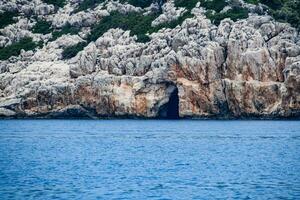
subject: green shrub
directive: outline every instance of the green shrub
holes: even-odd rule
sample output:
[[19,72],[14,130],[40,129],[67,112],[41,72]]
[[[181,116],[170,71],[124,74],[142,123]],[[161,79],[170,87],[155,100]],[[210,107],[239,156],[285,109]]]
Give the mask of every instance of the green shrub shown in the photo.
[[239,19],[249,18],[248,17],[248,10],[245,8],[241,8],[235,7],[231,9],[224,13],[214,13],[211,10],[206,12],[207,19],[208,17],[215,25],[219,25],[221,21],[222,20],[226,18],[230,18],[231,20],[236,21]]
[[62,35],[69,34],[73,35],[78,34],[78,33],[80,30],[80,28],[79,27],[71,26],[70,24],[66,24],[68,25],[63,26],[61,30],[57,30],[53,32],[52,33],[52,37],[50,41],[53,41],[62,36]]
[[110,29],[113,28],[120,28],[124,30],[130,30],[131,35],[137,35],[139,41],[148,41],[146,34],[148,33],[150,34],[159,30],[163,28],[173,28],[180,24],[187,18],[193,16],[188,12],[187,12],[176,20],[166,23],[160,25],[156,27],[151,26],[152,21],[158,17],[158,14],[153,14],[144,16],[142,13],[138,13],[132,12],[133,13],[124,14],[117,12],[112,12],[109,16],[105,17],[95,26],[93,28],[89,37],[88,36],[88,41],[94,41],[97,39]]
[[42,0],[44,3],[51,4],[55,6],[56,7],[63,7],[65,5],[66,1],[67,0]]
[[179,25],[181,25],[185,19],[190,18],[194,17],[193,16],[190,12],[186,12],[176,20],[172,20],[174,21],[164,23],[152,28],[151,30],[152,34],[154,32],[156,32],[163,28],[170,28],[172,29]]
[[65,48],[62,54],[63,59],[68,59],[73,57],[77,55],[78,52],[82,51],[87,44],[86,42],[82,42],[80,43],[79,43],[73,46],[68,46],[70,47]]
[[260,3],[267,5],[269,8],[274,9],[280,9],[283,5],[283,1],[281,0],[260,0]]
[[223,10],[224,7],[228,5],[228,3],[224,0],[201,0],[201,6],[205,7],[206,9],[215,10],[217,12],[221,12],[219,11]]
[[258,5],[257,4],[261,1],[257,0],[243,0],[247,3]]
[[115,28],[119,28],[125,30],[130,30],[130,35],[137,35],[137,41],[144,43],[150,41],[150,38],[146,35],[151,33],[156,32],[162,28],[173,28],[180,24],[187,18],[192,16],[190,12],[186,12],[183,16],[178,19],[171,22],[162,24],[156,27],[151,26],[153,20],[157,18],[160,13],[153,13],[149,15],[144,15],[141,13],[133,12],[124,14],[117,12],[113,12],[108,16],[104,17],[101,21],[92,28],[91,32],[87,38],[87,42],[78,44],[78,45],[66,48],[63,53],[63,58],[65,59],[70,58],[76,55],[80,51],[84,48],[84,46],[91,42],[91,41],[95,41],[110,29]]
[[189,10],[193,9],[195,6],[199,1],[200,0],[175,0],[175,2],[174,2],[176,7],[184,7]]
[[46,34],[50,33],[52,30],[51,25],[52,24],[48,22],[43,20],[38,20],[36,24],[34,26],[32,30],[33,33],[37,33]]
[[140,13],[131,12],[133,13],[124,14],[117,12],[113,12],[108,16],[104,17],[100,22],[93,27],[90,34],[87,39],[87,43],[81,43],[77,45],[70,47],[66,48],[63,52],[63,58],[66,59],[73,57],[87,45],[90,41],[95,41],[106,32],[110,29],[115,28],[120,28],[124,30],[131,30],[131,35],[137,35],[139,42],[146,42],[150,40],[146,34],[147,32],[151,32],[152,29],[151,24],[153,20],[158,16],[156,15],[151,15],[145,16]]
[[7,11],[3,13],[0,13],[0,29],[1,29],[10,24],[15,23],[15,20],[12,18],[15,17],[19,14],[15,12],[11,12]]
[[261,3],[267,5],[269,8],[269,14],[273,16],[277,21],[286,22],[290,23],[293,26],[299,29],[300,29],[300,1],[298,0],[246,0],[246,2],[256,4]]
[[222,10],[224,7],[228,5],[228,3],[224,0],[175,0],[175,6],[178,7],[184,7],[189,10],[193,9],[199,1],[201,4],[201,6],[205,8],[210,10],[214,10],[218,12]]
[[70,58],[76,55],[80,51],[84,48],[84,46],[91,42],[91,41],[95,41],[110,29],[115,28],[119,28],[125,30],[130,30],[130,35],[137,35],[137,41],[144,43],[150,41],[150,38],[146,35],[151,33],[156,32],[162,28],[173,28],[180,24],[187,18],[192,16],[190,12],[186,12],[183,16],[178,19],[171,22],[162,24],[156,27],[151,26],[152,21],[158,17],[160,13],[155,13],[145,16],[141,13],[132,12],[130,13],[124,14],[117,12],[113,12],[108,16],[104,17],[101,21],[92,28],[91,32],[88,37],[86,43],[82,43],[78,45],[71,47],[65,49],[63,53],[63,58],[65,59]]
[[291,24],[293,26],[299,29],[300,31],[300,2],[299,0],[295,1],[285,1],[281,8],[279,9],[270,10],[270,14],[277,20],[283,22],[287,22]]
[[128,3],[136,7],[140,7],[143,8],[148,7],[155,1],[153,0],[120,0],[120,3]]
[[88,41],[94,41],[101,36],[110,29],[113,28],[120,28],[124,30],[131,30],[131,34],[134,35],[143,35],[147,33],[147,32],[151,32],[152,27],[151,26],[152,21],[158,16],[156,15],[150,15],[144,16],[143,14],[139,13],[132,12],[127,14],[123,14],[118,12],[113,12],[108,16],[104,17],[96,26],[94,26],[88,39]]
[[20,40],[20,41],[6,47],[0,49],[0,60],[5,60],[11,57],[12,56],[18,56],[20,53],[22,49],[26,50],[26,51],[35,49],[37,46],[42,45],[37,43],[36,43],[32,41],[32,38],[28,38],[28,37]]
[[76,12],[84,11],[85,10],[95,8],[97,5],[98,4],[102,3],[106,0],[85,0],[81,2],[78,7],[75,11]]

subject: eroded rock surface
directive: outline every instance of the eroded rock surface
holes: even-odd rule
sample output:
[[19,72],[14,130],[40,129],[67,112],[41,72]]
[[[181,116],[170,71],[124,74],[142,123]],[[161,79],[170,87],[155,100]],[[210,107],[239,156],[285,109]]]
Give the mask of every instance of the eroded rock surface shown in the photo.
[[[296,29],[291,27],[287,24],[275,22],[271,17],[252,15],[248,18],[234,22],[229,19],[223,20],[219,26],[215,26],[200,12],[192,18],[186,19],[183,24],[173,29],[163,29],[151,35],[151,41],[146,43],[136,43],[136,36],[131,36],[129,31],[124,31],[120,29],[111,29],[96,41],[89,44],[71,60],[61,60],[62,49],[69,45],[81,42],[82,38],[78,36],[64,36],[52,42],[35,52],[24,52],[20,57],[0,62],[0,117],[48,117],[52,118],[79,117],[97,118],[102,117],[141,117],[146,118],[167,117],[171,110],[178,110],[179,117],[203,118],[243,118],[247,117],[270,118],[300,118],[300,36]],[[80,17],[83,13],[77,14],[80,19],[87,19],[82,22],[75,17],[69,17],[70,23],[81,23],[84,27],[99,20],[94,11],[85,18]],[[165,5],[165,14],[154,22],[166,21],[168,14],[174,13],[173,18],[180,11],[174,9],[170,3]],[[52,13],[52,7],[41,6],[36,8],[33,12],[44,13]],[[108,8],[114,10],[118,3],[111,3]],[[13,33],[6,33],[10,41],[14,39]],[[55,15],[52,20],[59,26],[66,22],[56,22]],[[140,10],[127,5],[126,9]],[[23,34],[27,34],[25,26]],[[8,27],[4,31],[11,31]],[[174,99],[178,97],[178,104]]]

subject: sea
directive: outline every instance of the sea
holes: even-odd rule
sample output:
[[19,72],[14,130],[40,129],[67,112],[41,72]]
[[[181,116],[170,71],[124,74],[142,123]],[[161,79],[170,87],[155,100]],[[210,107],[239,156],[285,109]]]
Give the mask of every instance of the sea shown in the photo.
[[276,121],[234,120],[230,121],[198,120],[0,120],[0,200],[55,199],[81,199],[85,200],[94,199],[123,199],[186,200],[250,199],[258,200],[271,199],[288,199],[295,200],[300,199],[300,121]]

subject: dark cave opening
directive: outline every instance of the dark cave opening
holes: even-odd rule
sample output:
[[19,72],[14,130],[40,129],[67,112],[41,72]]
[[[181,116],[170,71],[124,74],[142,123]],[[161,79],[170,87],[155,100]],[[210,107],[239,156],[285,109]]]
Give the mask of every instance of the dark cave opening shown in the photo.
[[160,108],[159,113],[159,118],[164,119],[179,119],[179,102],[178,89],[176,86],[175,88],[171,94],[170,95],[168,103],[167,103]]

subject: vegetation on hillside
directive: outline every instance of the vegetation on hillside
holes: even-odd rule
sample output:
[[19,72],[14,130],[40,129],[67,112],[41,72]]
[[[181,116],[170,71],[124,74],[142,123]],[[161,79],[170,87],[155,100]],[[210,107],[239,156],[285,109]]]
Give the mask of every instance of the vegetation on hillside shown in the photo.
[[[239,19],[248,18],[248,10],[240,6],[237,0],[231,0],[227,1],[223,0],[175,0],[175,6],[180,7],[184,7],[189,10],[193,8],[197,2],[201,2],[201,6],[207,9],[206,16],[211,19],[214,24],[218,25],[222,19],[226,18],[230,18],[235,21]],[[283,22],[287,22],[296,28],[300,29],[300,0],[244,0],[248,3],[255,4],[261,3],[269,7],[269,14],[273,16],[277,20]],[[219,13],[226,5],[229,5],[233,8],[224,13]]]
[[[271,8],[270,10],[270,14],[277,20],[283,22],[287,22],[289,23],[300,30],[300,1],[298,0],[277,0],[278,1],[277,4],[273,4],[277,6],[273,6],[267,5]],[[261,0],[262,3],[266,2],[266,0]],[[275,1],[276,0],[271,0],[271,1]]]
[[287,22],[289,23],[300,30],[300,0],[245,0],[245,2],[255,4],[261,3],[268,6],[269,10],[269,14],[273,16],[276,20],[283,22]]
[[184,7],[189,10],[193,9],[198,2],[200,2],[202,7],[204,7],[209,10],[214,10],[218,12],[222,10],[228,3],[224,0],[175,0],[175,6],[178,7]]
[[[201,6],[205,7],[207,11],[206,15],[213,23],[217,25],[225,18],[230,18],[235,21],[239,19],[243,19],[248,17],[248,11],[246,8],[242,8],[236,0],[225,1],[227,0],[175,0],[174,2],[176,7],[184,7],[188,10],[183,15],[176,20],[162,24],[156,27],[151,26],[152,21],[159,16],[160,13],[153,13],[149,15],[144,15],[141,13],[131,12],[133,13],[124,14],[117,12],[112,12],[109,16],[105,17],[97,24],[93,27],[90,34],[85,42],[65,49],[63,53],[63,58],[70,58],[74,56],[86,46],[89,42],[94,41],[101,36],[111,28],[120,28],[124,30],[130,30],[131,35],[136,35],[138,39],[138,42],[147,42],[151,39],[146,35],[156,32],[162,28],[175,28],[179,24],[180,24],[187,18],[192,17],[191,11],[199,1],[201,2]],[[129,3],[135,6],[144,8],[150,6],[155,1],[161,3],[166,1],[164,0],[121,0],[120,3]],[[93,5],[93,2],[99,3],[103,0],[85,0],[81,4],[82,8],[88,8]],[[264,1],[269,2],[269,0],[246,0],[247,2],[256,4]],[[232,8],[225,12],[220,12],[229,4]],[[287,9],[283,3],[281,9]],[[275,1],[286,1],[284,0],[272,0]],[[272,16],[276,17],[275,12]],[[272,6],[278,6],[276,3]],[[290,6],[290,3],[286,4]]]
[[26,51],[32,50],[36,48],[39,44],[35,42],[32,41],[32,38],[27,37],[20,40],[20,41],[10,45],[3,48],[0,48],[0,60],[5,60],[11,57],[12,56],[18,56],[23,48]]
[[[141,13],[133,12],[124,14],[117,12],[113,12],[108,16],[104,17],[100,22],[93,27],[90,34],[87,39],[87,43],[82,43],[65,49],[63,54],[63,58],[67,59],[73,57],[87,45],[90,41],[95,41],[110,29],[115,28],[119,28],[125,30],[130,30],[130,35],[137,35],[137,42],[147,42],[151,39],[146,35],[151,33],[156,32],[162,28],[175,28],[177,25],[182,23],[187,17],[191,17],[191,14],[188,12],[178,19],[171,22],[162,24],[156,27],[152,27],[151,24],[154,19],[158,17],[160,13],[154,13],[146,16]],[[75,50],[70,50],[73,48]]]
[[79,4],[77,8],[76,8],[74,12],[76,13],[77,12],[83,11],[88,9],[92,9],[96,7],[99,4],[104,2],[106,0],[84,0],[80,3]]
[[87,44],[86,42],[81,42],[77,44],[76,45],[65,48],[63,52],[62,51],[62,56],[64,59],[68,59],[76,56],[79,51],[82,51]]
[[47,34],[52,32],[51,23],[48,22],[43,20],[37,20],[37,22],[32,29],[33,34],[34,33]]
[[63,7],[65,5],[66,1],[67,0],[42,0],[44,3],[51,4],[55,6],[56,7]]
[[38,33],[45,34],[52,33],[52,39],[51,37],[50,41],[53,41],[62,36],[62,35],[69,34],[74,35],[79,33],[80,29],[79,27],[72,26],[69,24],[68,23],[60,29],[54,30],[53,29],[51,26],[51,23],[48,22],[43,20],[37,20],[37,22],[32,29],[33,34],[34,33]]
[[[151,4],[156,2],[157,3],[160,5],[161,5],[167,1],[165,0],[119,0],[119,2],[124,4],[127,3],[132,5],[136,7],[138,7],[145,8],[150,6]],[[83,0],[78,6],[75,10],[74,12],[77,13],[75,12],[83,11],[88,9],[92,9],[94,8],[101,3],[105,2],[105,0]]]
[[[226,18],[230,18],[235,21],[239,19],[247,18],[248,16],[248,10],[237,6],[234,0],[229,1],[221,0],[175,0],[175,6],[178,7],[184,7],[189,11],[194,8],[197,3],[200,2],[202,7],[203,7],[207,10],[206,15],[214,24],[218,25],[222,19]],[[220,13],[224,8],[224,7],[228,5],[233,5],[231,10],[226,11],[228,12]]]
[[148,7],[152,4],[153,0],[122,0],[119,2],[124,3],[126,2],[136,7],[140,7],[143,8]]
[[120,28],[124,30],[131,30],[131,35],[137,35],[138,39],[144,34],[152,32],[152,27],[151,25],[152,21],[159,15],[155,14],[147,15],[145,16],[141,13],[132,12],[127,14],[123,14],[118,12],[112,12],[109,16],[105,17],[95,26],[94,26],[88,39],[90,41],[94,41],[101,36],[110,29],[113,28]]
[[228,10],[228,11],[223,13],[217,12],[213,12],[212,10],[208,10],[206,13],[207,18],[209,18],[215,25],[219,25],[222,20],[226,18],[230,18],[231,20],[236,21],[240,19],[248,18],[249,14],[247,13],[249,13],[248,9],[240,7],[233,7],[232,9]]
[[15,12],[5,11],[7,12],[0,13],[0,29],[1,29],[10,24],[16,23],[15,22],[15,20],[13,18],[17,16],[19,14]]
[[67,23],[67,24],[60,29],[58,30],[53,31],[52,34],[52,39],[51,37],[50,41],[54,41],[55,40],[63,35],[68,34],[72,35],[79,34],[77,33],[81,30],[80,29],[79,27],[71,26],[71,25]]
[[151,15],[145,16],[141,13],[131,12],[133,13],[124,14],[117,12],[113,12],[108,16],[104,17],[101,21],[92,28],[91,32],[88,37],[86,43],[80,43],[65,49],[63,53],[63,58],[65,59],[70,58],[76,55],[80,51],[90,42],[95,41],[106,32],[110,29],[115,28],[120,28],[124,30],[131,30],[131,35],[137,35],[139,41],[144,42],[148,41],[150,39],[145,34],[152,29],[151,23],[158,15]]
[[136,7],[139,7],[144,8],[148,7],[153,3],[159,3],[157,4],[161,5],[167,1],[165,0],[120,0],[120,3],[127,3],[132,5]]

